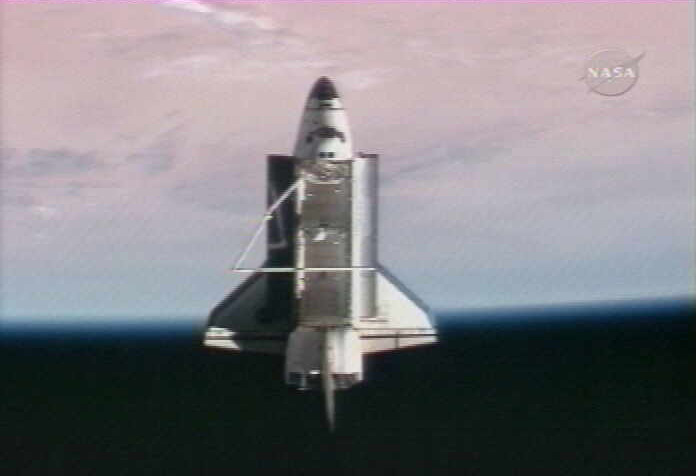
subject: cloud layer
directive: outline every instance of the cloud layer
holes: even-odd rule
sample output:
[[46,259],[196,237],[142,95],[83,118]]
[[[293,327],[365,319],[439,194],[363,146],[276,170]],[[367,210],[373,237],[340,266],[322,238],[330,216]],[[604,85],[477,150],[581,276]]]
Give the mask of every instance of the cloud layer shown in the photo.
[[[683,294],[693,292],[694,177],[693,5],[546,4],[542,5],[280,4],[235,4],[181,0],[148,5],[7,5],[3,17],[4,53],[0,102],[3,126],[3,315],[202,315],[237,282],[225,272],[264,209],[265,153],[289,153],[307,90],[320,74],[334,78],[346,102],[358,150],[381,153],[380,252],[383,261],[435,308],[490,306]],[[638,85],[625,96],[606,98],[593,94],[578,80],[587,57],[606,46],[622,47],[634,55],[645,52]]]

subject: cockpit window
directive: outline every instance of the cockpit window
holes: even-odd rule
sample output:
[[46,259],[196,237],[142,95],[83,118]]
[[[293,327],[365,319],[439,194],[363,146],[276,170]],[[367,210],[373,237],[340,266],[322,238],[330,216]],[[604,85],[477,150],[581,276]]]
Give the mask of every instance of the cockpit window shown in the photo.
[[321,138],[340,138],[341,142],[345,142],[345,134],[342,132],[332,127],[326,126],[317,129],[311,133],[316,135]]

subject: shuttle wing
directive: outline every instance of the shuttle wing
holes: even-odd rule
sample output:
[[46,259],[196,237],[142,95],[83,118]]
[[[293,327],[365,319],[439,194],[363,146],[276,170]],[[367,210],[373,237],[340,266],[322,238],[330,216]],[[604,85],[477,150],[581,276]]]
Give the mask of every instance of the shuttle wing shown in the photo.
[[363,352],[370,353],[389,351],[410,347],[437,343],[437,335],[427,306],[423,303],[383,266],[379,266],[377,278],[377,309],[376,318],[362,320],[359,331],[361,336]]
[[229,350],[276,354],[284,354],[288,335],[291,330],[291,306],[287,295],[293,288],[286,281],[292,278],[287,275],[275,275],[257,272],[251,276],[211,311],[205,335],[204,345]]

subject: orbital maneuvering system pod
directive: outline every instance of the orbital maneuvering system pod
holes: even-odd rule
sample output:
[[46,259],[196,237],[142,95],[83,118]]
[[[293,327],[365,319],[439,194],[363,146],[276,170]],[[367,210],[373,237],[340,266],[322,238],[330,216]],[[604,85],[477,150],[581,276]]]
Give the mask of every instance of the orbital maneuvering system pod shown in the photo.
[[[363,380],[363,355],[435,343],[437,337],[427,308],[377,261],[377,175],[378,155],[353,152],[351,134],[343,104],[332,82],[322,76],[315,83],[306,102],[293,155],[269,155],[267,162],[267,210],[247,247],[240,254],[233,270],[252,275],[211,311],[204,341],[206,346],[238,351],[280,354],[285,355],[285,382],[298,388],[324,390],[328,427],[334,428],[335,412],[334,391],[349,388]],[[267,259],[260,268],[243,268],[241,263],[265,228],[267,239]]]

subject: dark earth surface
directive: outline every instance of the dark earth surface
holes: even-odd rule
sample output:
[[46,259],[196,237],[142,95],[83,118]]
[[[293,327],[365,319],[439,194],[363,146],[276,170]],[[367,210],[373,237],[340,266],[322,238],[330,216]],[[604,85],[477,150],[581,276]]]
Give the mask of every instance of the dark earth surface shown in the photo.
[[371,357],[366,362],[366,383],[337,395],[337,431],[327,432],[320,394],[295,392],[282,384],[283,359],[259,355],[238,355],[204,349],[200,345],[200,327],[123,325],[106,328],[3,328],[0,474],[72,475],[81,474],[163,475],[168,474],[408,474],[696,475],[696,388],[693,301],[683,300],[639,304],[603,305],[484,313],[452,312],[438,314],[441,343],[433,347]]

